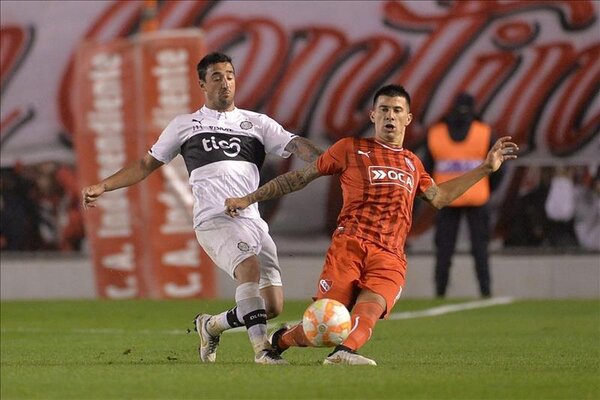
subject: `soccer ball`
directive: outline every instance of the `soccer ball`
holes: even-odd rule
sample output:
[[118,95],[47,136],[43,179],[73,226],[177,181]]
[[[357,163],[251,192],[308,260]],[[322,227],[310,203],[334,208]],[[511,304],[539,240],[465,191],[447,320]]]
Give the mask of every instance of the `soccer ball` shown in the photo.
[[311,304],[304,313],[302,322],[304,333],[312,344],[317,347],[331,347],[341,344],[345,338],[349,335],[351,328],[351,319],[350,314],[343,304],[333,299],[320,299]]

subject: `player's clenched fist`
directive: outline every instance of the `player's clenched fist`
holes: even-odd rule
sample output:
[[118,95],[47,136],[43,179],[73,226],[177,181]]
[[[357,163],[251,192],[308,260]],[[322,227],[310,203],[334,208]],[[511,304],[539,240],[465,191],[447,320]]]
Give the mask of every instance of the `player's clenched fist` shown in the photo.
[[82,200],[84,208],[92,207],[96,207],[96,200],[106,191],[105,186],[100,184],[98,184],[85,187],[82,191]]
[[225,211],[229,216],[234,217],[238,215],[240,210],[247,208],[251,204],[244,198],[227,198],[225,201]]

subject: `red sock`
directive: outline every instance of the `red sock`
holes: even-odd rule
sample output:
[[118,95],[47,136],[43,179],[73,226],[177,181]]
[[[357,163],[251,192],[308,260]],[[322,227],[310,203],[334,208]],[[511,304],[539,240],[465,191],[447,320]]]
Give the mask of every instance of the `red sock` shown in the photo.
[[288,330],[279,338],[278,346],[283,350],[293,346],[304,347],[312,346],[310,342],[304,333],[303,328],[301,323],[294,326]]
[[357,350],[365,344],[371,337],[373,328],[377,321],[385,310],[382,306],[375,302],[362,302],[356,304],[352,310],[351,316],[352,318],[352,328],[350,334],[342,344],[347,347],[353,350]]

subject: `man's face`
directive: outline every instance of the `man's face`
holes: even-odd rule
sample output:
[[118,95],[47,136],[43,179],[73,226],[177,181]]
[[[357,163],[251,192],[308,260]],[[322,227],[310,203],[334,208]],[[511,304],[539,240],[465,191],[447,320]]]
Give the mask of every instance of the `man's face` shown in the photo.
[[375,136],[383,142],[397,146],[402,146],[404,139],[405,130],[412,120],[412,115],[406,100],[404,97],[396,96],[391,97],[382,95],[378,97],[375,105],[370,115],[371,120],[375,125]]
[[207,70],[205,81],[200,80],[200,85],[206,96],[206,106],[212,109],[220,111],[231,111],[234,107],[235,83],[235,76],[233,66],[227,62],[223,62],[210,65]]

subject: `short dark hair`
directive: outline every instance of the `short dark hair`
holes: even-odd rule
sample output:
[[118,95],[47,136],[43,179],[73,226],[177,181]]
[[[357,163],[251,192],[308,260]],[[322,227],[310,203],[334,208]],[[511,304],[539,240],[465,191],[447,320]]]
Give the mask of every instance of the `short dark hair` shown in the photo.
[[409,94],[403,86],[395,84],[390,84],[380,88],[375,94],[373,100],[373,105],[376,105],[377,99],[381,96],[395,97],[397,96],[405,98],[408,106],[410,107],[411,100]]
[[199,79],[205,82],[206,78],[206,74],[209,67],[210,66],[217,63],[221,63],[225,62],[230,63],[233,67],[232,59],[227,55],[223,53],[218,52],[214,52],[204,56],[197,65],[197,70]]

